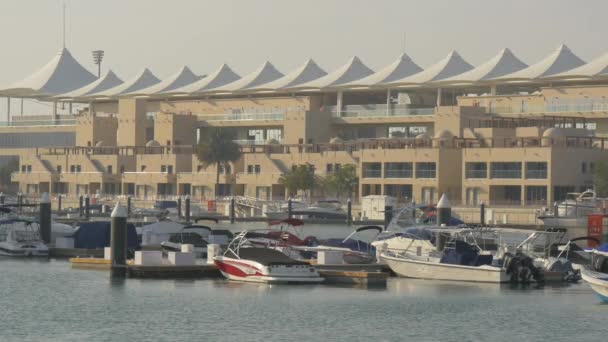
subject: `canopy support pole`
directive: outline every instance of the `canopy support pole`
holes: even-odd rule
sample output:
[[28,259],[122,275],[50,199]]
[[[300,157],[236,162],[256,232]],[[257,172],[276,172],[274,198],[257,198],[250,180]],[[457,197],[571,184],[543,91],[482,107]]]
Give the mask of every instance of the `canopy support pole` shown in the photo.
[[11,104],[11,98],[9,97],[7,97],[7,122],[10,122],[11,120],[11,116],[10,118],[11,112],[10,108]]
[[492,85],[490,89],[490,93],[492,96],[496,96],[497,92],[497,87],[496,85]]
[[88,107],[89,114],[91,117],[95,116],[94,111],[94,105],[93,101],[90,101],[89,104],[89,109]]
[[72,104],[73,106],[72,102],[69,102],[69,107],[68,105],[69,109],[69,113],[70,117],[72,115],[72,111],[73,107]]
[[442,105],[442,88],[437,88],[437,99],[436,106],[439,107]]
[[391,107],[391,101],[390,103],[391,95],[391,89],[389,88],[387,89],[386,102],[386,107],[387,105],[386,112],[386,116],[390,116],[391,114],[390,105]]
[[57,121],[58,117],[57,119],[57,103],[55,100],[53,103],[53,120],[56,121]]
[[340,117],[342,116],[341,113],[342,115],[343,97],[343,93],[341,90],[337,92],[337,116]]
[[21,98],[20,105],[20,116],[23,117],[24,113],[24,98]]

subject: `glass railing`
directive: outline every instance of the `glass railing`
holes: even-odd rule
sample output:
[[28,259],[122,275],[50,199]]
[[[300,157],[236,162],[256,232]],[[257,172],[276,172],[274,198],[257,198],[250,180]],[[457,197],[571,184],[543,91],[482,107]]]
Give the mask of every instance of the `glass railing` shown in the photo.
[[547,177],[547,170],[526,170],[526,178],[529,179],[546,179]]
[[390,106],[379,104],[371,104],[367,105],[348,105],[343,107],[339,114],[337,106],[327,106],[323,108],[323,111],[330,112],[332,116],[337,117],[351,118],[356,117],[397,117],[423,115],[432,115],[436,112],[434,107],[418,108],[414,108],[404,105],[390,105]]
[[522,174],[521,170],[502,170],[498,169],[498,170],[494,169],[493,171],[492,169],[492,178],[505,179],[520,179]]
[[382,176],[382,171],[377,169],[364,169],[363,172],[363,177],[366,178],[381,178]]
[[388,169],[386,170],[385,171],[385,178],[412,178],[413,176],[413,170],[394,170]]
[[487,170],[467,170],[466,174],[466,178],[479,179],[483,178],[487,178]]
[[284,119],[284,113],[280,112],[274,113],[230,113],[222,114],[202,115],[198,115],[198,119],[206,121],[243,121],[266,120],[270,120],[275,121]]
[[76,125],[76,119],[62,119],[60,120],[16,120],[8,122],[6,121],[0,122],[0,127],[14,127],[37,126],[49,126]]
[[420,169],[416,170],[416,178],[436,178],[436,170],[429,170]]
[[514,103],[513,106],[490,106],[486,107],[486,112],[492,114],[503,114],[540,113],[557,113],[580,112],[608,112],[608,103],[602,102],[584,102],[580,103],[574,102],[564,102],[562,103],[552,103],[530,104],[526,104]]

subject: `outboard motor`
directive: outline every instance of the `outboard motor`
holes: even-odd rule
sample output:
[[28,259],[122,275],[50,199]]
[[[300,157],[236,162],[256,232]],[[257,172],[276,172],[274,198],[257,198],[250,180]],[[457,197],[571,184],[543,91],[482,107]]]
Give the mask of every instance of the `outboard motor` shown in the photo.
[[539,283],[544,283],[544,275],[541,270],[534,266],[532,258],[522,253],[517,253],[515,256],[511,253],[505,253],[503,265],[510,277],[512,283],[519,283],[526,284],[530,283],[532,279]]
[[604,273],[608,273],[608,257],[604,255],[593,253],[592,256],[592,261],[591,265],[593,270],[597,272]]

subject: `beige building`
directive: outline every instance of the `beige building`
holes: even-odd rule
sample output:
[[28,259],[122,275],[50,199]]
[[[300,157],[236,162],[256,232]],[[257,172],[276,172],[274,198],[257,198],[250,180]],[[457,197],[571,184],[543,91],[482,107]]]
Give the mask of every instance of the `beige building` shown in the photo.
[[[593,187],[593,174],[596,163],[608,159],[608,149],[603,138],[608,136],[608,82],[590,67],[602,62],[579,63],[567,48],[561,47],[552,56],[528,67],[506,50],[487,63],[474,68],[455,53],[426,70],[416,69],[407,55],[374,74],[356,58],[329,75],[311,61],[285,76],[268,63],[255,72],[242,78],[224,66],[208,76],[185,85],[173,85],[180,76],[131,93],[125,93],[125,89],[135,87],[142,77],[103,91],[103,97],[76,91],[69,97],[56,95],[54,102],[69,101],[86,103],[88,108],[73,116],[17,117],[0,129],[1,155],[19,157],[20,168],[11,177],[23,193],[132,195],[142,199],[190,194],[196,198],[213,198],[217,170],[212,166],[204,168],[193,153],[193,148],[211,127],[230,131],[243,151],[242,159],[221,171],[219,193],[277,200],[284,199],[287,193],[278,179],[296,165],[311,164],[318,176],[325,176],[348,164],[356,165],[359,178],[357,197],[376,194],[391,195],[407,201],[433,203],[445,192],[453,202],[474,206],[483,201],[491,205],[546,206],[565,197],[566,193]],[[571,67],[549,75],[541,74],[559,57],[570,58]],[[502,75],[487,76],[500,68]]]

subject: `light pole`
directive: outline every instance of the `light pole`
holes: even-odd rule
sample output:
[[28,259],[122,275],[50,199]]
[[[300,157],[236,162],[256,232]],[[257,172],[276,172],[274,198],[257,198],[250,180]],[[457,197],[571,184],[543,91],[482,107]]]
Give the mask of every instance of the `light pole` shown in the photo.
[[101,65],[104,55],[104,51],[102,50],[94,50],[92,52],[94,63],[95,64],[98,66],[98,79],[100,76],[101,69]]

